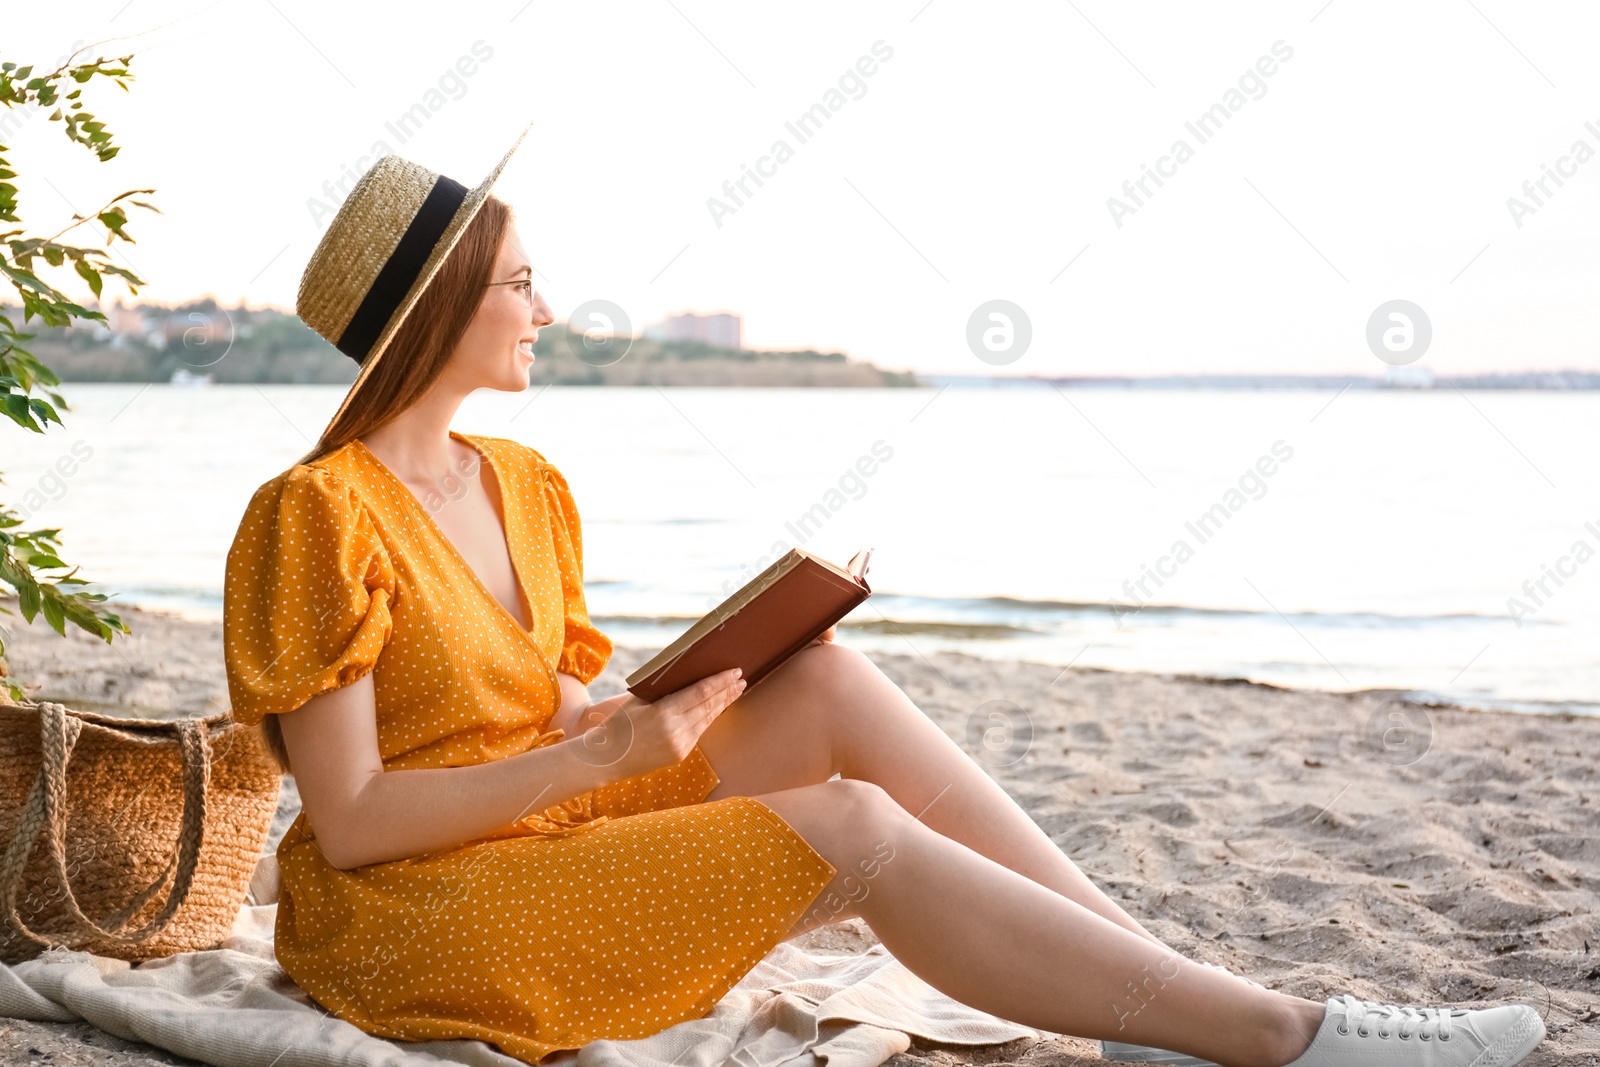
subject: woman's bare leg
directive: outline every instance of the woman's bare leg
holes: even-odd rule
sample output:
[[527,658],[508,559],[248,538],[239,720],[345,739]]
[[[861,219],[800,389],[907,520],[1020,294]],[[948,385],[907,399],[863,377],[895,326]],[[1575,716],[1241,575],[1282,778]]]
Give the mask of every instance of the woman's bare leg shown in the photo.
[[896,959],[947,996],[995,1015],[1052,1032],[1133,1042],[1197,1055],[1228,1067],[1280,1067],[1302,1054],[1323,1020],[1325,1006],[1250,985],[1230,975],[1202,967],[924,825],[874,784],[843,779],[755,796],[797,830],[838,872],[799,925],[807,929],[857,915],[863,918]]
[[831,643],[806,648],[735,701],[703,734],[700,743],[722,782],[706,799],[751,795],[823,782],[834,773],[878,785],[920,822],[1159,946],[1167,947],[1096,887],[1010,796],[861,652]]

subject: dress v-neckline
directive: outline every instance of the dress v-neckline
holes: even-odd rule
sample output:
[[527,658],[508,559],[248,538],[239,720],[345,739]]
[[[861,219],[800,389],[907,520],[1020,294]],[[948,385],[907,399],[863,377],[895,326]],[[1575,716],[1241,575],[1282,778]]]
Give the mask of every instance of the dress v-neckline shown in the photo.
[[[531,639],[533,634],[493,593],[432,516],[413,490],[393,472],[358,438],[351,439],[376,466],[386,478],[406,494],[421,514],[422,520],[467,574],[483,595],[517,631]],[[500,500],[498,508],[491,502],[502,531],[519,603],[532,623],[537,624],[531,600],[527,595],[513,542],[510,536],[508,517],[511,507],[504,480],[492,457],[492,450],[484,449],[466,435],[450,430],[449,436],[464,443],[478,455],[481,463],[487,464],[494,477]]]

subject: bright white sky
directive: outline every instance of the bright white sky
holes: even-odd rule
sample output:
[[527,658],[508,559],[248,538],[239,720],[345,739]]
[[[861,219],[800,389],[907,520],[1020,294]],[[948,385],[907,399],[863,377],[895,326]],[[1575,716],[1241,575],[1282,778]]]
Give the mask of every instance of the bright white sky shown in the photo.
[[[88,106],[108,121],[124,150],[102,167],[38,115],[10,137],[30,233],[50,230],[125,188],[153,186],[164,215],[135,214],[129,260],[151,283],[142,296],[168,302],[205,294],[291,308],[300,272],[322,231],[310,205],[377,143],[474,186],[530,118],[537,124],[496,190],[519,210],[521,231],[556,315],[600,297],[627,308],[637,329],[672,309],[732,309],[744,315],[748,346],[841,349],[884,366],[942,373],[1070,374],[1383,372],[1364,342],[1367,317],[1383,301],[1411,299],[1431,316],[1435,339],[1421,365],[1443,374],[1497,369],[1600,368],[1600,159],[1560,164],[1580,140],[1600,150],[1600,73],[1591,56],[1600,16],[1590,5],[1469,0],[1392,4],[1355,0],[1217,5],[1074,3],[977,4],[952,0],[772,5],[666,0],[609,3],[341,4],[288,0],[227,4],[113,0],[73,4],[71,18],[49,18],[44,4],[8,10],[4,59],[51,67],[77,44],[149,31],[102,53],[135,52],[132,92],[96,83]],[[1016,302],[1032,319],[1033,343],[1022,359],[998,369],[975,358],[964,339],[972,310],[995,297]],[[806,144],[785,129],[878,43],[893,52]],[[1220,101],[1278,40],[1292,52],[1205,144],[1184,125]],[[1118,228],[1106,202],[1183,138],[1194,154]],[[477,43],[493,55],[452,90],[418,133],[401,142],[384,125],[421,102]],[[706,202],[783,139],[794,153],[718,227]],[[1506,201],[1558,163],[1574,173],[1517,226]]]

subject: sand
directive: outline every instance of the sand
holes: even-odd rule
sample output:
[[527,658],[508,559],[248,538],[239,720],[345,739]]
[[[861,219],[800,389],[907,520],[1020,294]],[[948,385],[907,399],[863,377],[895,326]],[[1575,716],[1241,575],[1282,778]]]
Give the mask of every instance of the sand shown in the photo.
[[[1284,991],[1317,999],[1339,993],[1410,1003],[1529,1003],[1543,1012],[1550,1037],[1525,1063],[1595,1066],[1600,1051],[1600,818],[1600,781],[1593,756],[1600,748],[1600,719],[1526,716],[1400,703],[1387,693],[1334,694],[1288,690],[1241,681],[1090,670],[944,654],[923,657],[910,645],[904,655],[872,654],[881,669],[983,765],[1086,872],[1164,940],[1195,959],[1221,964]],[[76,632],[66,640],[18,624],[13,635],[12,671],[41,685],[40,695],[84,707],[195,713],[226,707],[219,626],[133,610],[134,634],[109,646]],[[71,1065],[190,1062],[83,1027],[0,1021],[0,1060]],[[1064,1066],[1096,1052],[1090,1042],[1065,1038],[974,1050],[914,1046],[895,1066],[958,1062]],[[620,648],[591,692],[608,697],[653,650]],[[837,948],[873,942],[864,924],[838,924],[811,936]]]

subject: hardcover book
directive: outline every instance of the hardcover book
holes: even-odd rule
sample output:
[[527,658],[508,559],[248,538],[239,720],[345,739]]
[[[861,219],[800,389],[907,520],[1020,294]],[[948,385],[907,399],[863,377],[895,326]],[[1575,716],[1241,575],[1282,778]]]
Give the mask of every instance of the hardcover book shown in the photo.
[[628,691],[647,704],[723,670],[740,667],[749,690],[872,594],[865,577],[872,549],[859,551],[844,568],[799,548],[792,549],[694,624],[687,631],[626,678]]

